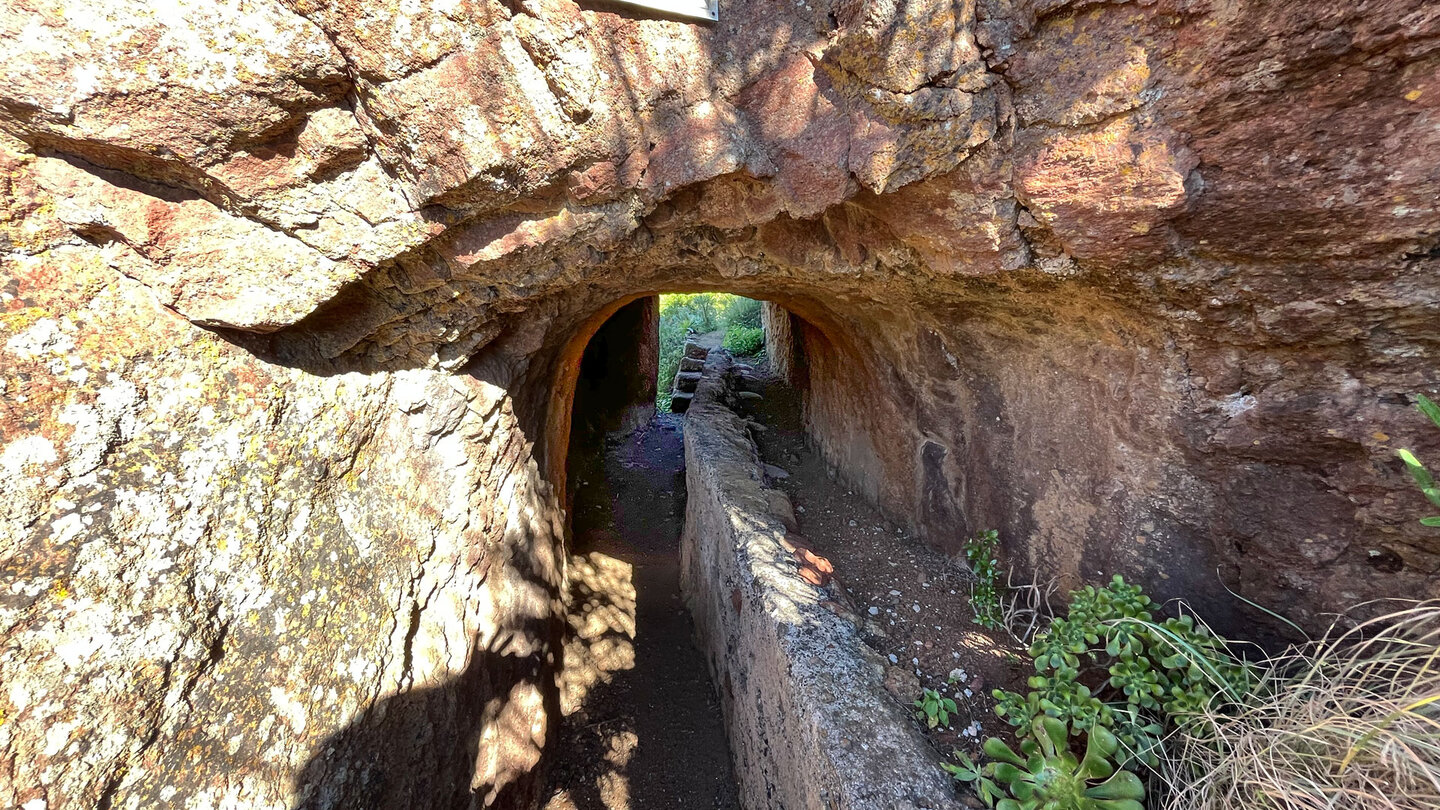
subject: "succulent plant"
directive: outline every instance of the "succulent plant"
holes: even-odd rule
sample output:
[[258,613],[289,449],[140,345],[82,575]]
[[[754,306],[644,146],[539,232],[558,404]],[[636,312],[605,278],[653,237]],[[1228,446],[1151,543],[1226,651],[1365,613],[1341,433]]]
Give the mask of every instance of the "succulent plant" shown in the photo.
[[1124,693],[1127,703],[1149,709],[1160,709],[1159,699],[1166,692],[1161,681],[1161,674],[1154,669],[1146,657],[1126,654],[1109,667],[1109,684]]
[[1111,760],[1120,746],[1114,735],[1102,728],[1092,729],[1088,735],[1084,757],[1078,760],[1070,751],[1066,724],[1054,718],[1042,717],[1035,720],[1030,734],[1022,740],[1019,755],[997,738],[986,739],[983,749],[994,761],[978,767],[962,754],[956,754],[962,765],[946,767],[958,780],[975,783],[981,800],[996,810],[1143,810],[1144,789],[1138,777],[1129,771],[1117,770]]
[[[1017,728],[1017,735],[1033,737],[1024,742],[1039,751],[1054,728],[1073,736],[1088,734],[1089,753],[1100,752],[1111,765],[1157,767],[1166,729],[1184,726],[1238,701],[1255,687],[1256,669],[1232,653],[1226,642],[1192,617],[1156,618],[1162,607],[1118,575],[1103,587],[1088,586],[1072,592],[1067,617],[1053,619],[1048,630],[1037,635],[1029,649],[1036,671],[1024,693],[995,690],[995,713]],[[1012,761],[985,777],[1007,783],[1020,763]],[[1139,785],[1134,774],[1116,774],[1116,783],[1102,792]],[[1089,810],[1134,810],[1134,805],[1084,805]],[[1080,806],[1064,803],[1033,805],[1048,810]],[[1097,797],[1119,802],[1127,797],[1118,794]],[[1007,805],[1005,810],[1029,810],[1031,805]],[[990,756],[1003,761],[997,750]]]
[[1119,743],[1119,747],[1115,755],[1115,761],[1123,768],[1130,768],[1136,765],[1143,765],[1152,769],[1158,768],[1164,730],[1163,726],[1144,717],[1132,705],[1118,710],[1113,713],[1114,722],[1113,731]]
[[1015,727],[1029,728],[1038,716],[1048,716],[1070,724],[1077,733],[1098,724],[1110,725],[1110,710],[1085,686],[1075,681],[1069,672],[1046,676],[1038,675],[1028,678],[1029,691],[1025,694],[996,690],[992,693],[997,702],[994,712]]

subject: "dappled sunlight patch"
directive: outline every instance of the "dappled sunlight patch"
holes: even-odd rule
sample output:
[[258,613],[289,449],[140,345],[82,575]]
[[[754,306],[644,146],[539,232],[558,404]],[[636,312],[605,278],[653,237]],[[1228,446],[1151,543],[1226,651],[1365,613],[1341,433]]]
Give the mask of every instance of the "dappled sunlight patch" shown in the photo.
[[633,566],[616,558],[597,552],[571,556],[569,572],[570,584],[567,617],[571,632],[565,643],[564,667],[558,676],[562,713],[569,715],[580,709],[589,693],[597,684],[610,682],[615,672],[633,669],[635,665],[636,601]]
[[960,644],[967,649],[1003,660],[1009,659],[1014,656],[1013,650],[996,643],[992,638],[978,631],[971,630],[960,634]]
[[640,810],[633,800],[629,777],[626,771],[640,744],[639,737],[634,731],[622,728],[605,732],[601,743],[604,752],[601,758],[605,768],[594,778],[594,793],[578,788],[568,788],[560,790],[550,797],[543,806],[543,810]]
[[506,698],[494,697],[486,705],[485,716],[493,718],[482,730],[479,745],[480,757],[470,786],[482,793],[487,806],[512,783],[522,779],[538,765],[546,740],[546,728],[543,693],[537,684],[527,681],[515,684]]

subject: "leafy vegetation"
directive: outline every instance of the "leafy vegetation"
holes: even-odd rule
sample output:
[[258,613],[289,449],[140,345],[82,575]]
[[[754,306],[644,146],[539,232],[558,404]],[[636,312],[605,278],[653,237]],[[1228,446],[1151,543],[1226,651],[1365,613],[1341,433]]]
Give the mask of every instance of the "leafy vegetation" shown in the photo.
[[977,580],[971,585],[970,602],[974,615],[973,621],[988,629],[999,629],[1004,626],[1004,616],[1000,600],[998,549],[998,532],[992,529],[977,533],[964,543],[964,555]]
[[[1117,574],[1106,587],[1087,586],[1072,593],[1067,614],[1036,635],[1028,650],[1037,673],[1028,679],[1026,693],[995,689],[996,713],[1016,727],[1023,757],[996,738],[987,739],[983,749],[994,761],[979,769],[959,752],[961,766],[946,766],[957,779],[975,783],[983,801],[1000,810],[1143,810],[1144,788],[1134,768],[1160,766],[1162,735],[1199,717],[1216,715],[1252,691],[1255,672],[1231,653],[1225,643],[1189,616],[1160,619],[1160,606]],[[973,543],[976,559],[988,564],[991,584],[998,578],[993,555],[994,539],[981,536]],[[1085,758],[1076,761],[1069,738],[1085,735]],[[998,597],[992,601],[998,622],[1001,609]]]
[[[996,810],[1142,810],[1146,786],[1134,770],[1148,772],[1152,805],[1167,810],[1311,810],[1335,808],[1362,810],[1417,810],[1440,807],[1440,602],[1422,602],[1364,621],[1337,620],[1323,638],[1256,662],[1234,656],[1229,644],[1190,616],[1160,617],[1160,606],[1118,575],[1104,588],[1088,586],[1072,593],[1068,612],[1035,635],[1029,649],[1036,671],[1024,693],[995,690],[996,713],[1018,728],[1019,755],[998,738],[987,739],[982,748],[991,761],[979,766],[960,751],[946,768],[957,780],[973,784],[982,802]],[[1003,625],[1024,639],[1048,611],[1048,592],[1038,585],[1021,586],[1027,601],[995,599]],[[981,581],[971,595],[978,622],[988,613],[995,587],[994,557],[981,535],[966,545],[966,554]],[[1440,486],[1412,451],[1397,452],[1428,501],[1440,509]],[[1420,395],[1417,407],[1440,428],[1440,406]],[[1440,527],[1440,515],[1422,518],[1423,525]],[[1084,758],[1073,755],[1083,734]],[[1375,602],[1360,607],[1375,613]]]
[[[759,345],[763,347],[763,332],[760,328],[761,302],[724,293],[696,293],[691,294],[665,294],[660,296],[659,359],[657,374],[657,406],[662,410],[669,409],[673,380],[678,370],[687,335],[691,332],[702,334],[722,329],[726,330],[726,340],[733,329],[752,328],[760,332]],[[731,349],[728,344],[726,348],[737,354],[754,354]]]
[[959,755],[960,765],[946,765],[946,769],[958,780],[974,783],[983,802],[1000,810],[1143,810],[1144,786],[1134,773],[1116,768],[1113,758],[1119,746],[1117,738],[1103,728],[1092,728],[1088,733],[1083,758],[1078,759],[1070,752],[1069,731],[1062,721],[1049,717],[1038,717],[1033,721],[1030,733],[1021,740],[1021,753],[1017,753],[997,738],[986,739],[983,750],[993,761],[979,767],[965,755]]
[[1077,731],[1103,728],[1117,735],[1122,766],[1157,765],[1159,740],[1164,730],[1250,693],[1255,673],[1230,652],[1224,642],[1189,616],[1159,620],[1159,605],[1117,574],[1105,588],[1088,586],[1072,593],[1067,617],[1052,619],[1049,629],[1037,635],[1029,650],[1038,674],[1029,679],[1027,695],[996,689],[997,714],[1024,730],[1042,715],[1058,719]]
[[[1431,474],[1411,451],[1402,448],[1398,453],[1415,481],[1431,504],[1440,509],[1440,490]],[[1440,407],[1423,395],[1417,395],[1417,408],[1428,417],[1440,429]],[[1440,528],[1440,515],[1422,517],[1420,521],[1423,525]]]
[[765,337],[763,329],[732,325],[727,330],[724,336],[722,346],[736,356],[754,356],[764,349]]
[[728,327],[741,327],[757,329],[762,328],[762,301],[733,295],[727,295],[721,305],[719,323]]
[[917,716],[925,720],[930,728],[934,728],[938,725],[943,726],[948,726],[950,716],[958,712],[954,699],[942,696],[935,690],[927,688],[923,690],[922,696],[912,704],[916,709]]

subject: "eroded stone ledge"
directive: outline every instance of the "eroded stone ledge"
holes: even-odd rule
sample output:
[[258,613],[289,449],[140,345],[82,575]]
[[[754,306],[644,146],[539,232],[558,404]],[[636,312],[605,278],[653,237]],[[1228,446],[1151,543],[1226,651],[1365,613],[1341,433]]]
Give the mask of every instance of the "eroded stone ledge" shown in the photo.
[[688,503],[682,546],[682,588],[721,697],[743,803],[750,808],[887,808],[960,808],[933,752],[882,685],[883,662],[860,640],[836,581],[822,587],[808,583],[783,524],[771,504],[784,494],[768,488],[745,420],[726,404],[734,395],[726,384],[732,363],[724,352],[712,352],[686,417],[685,446]]

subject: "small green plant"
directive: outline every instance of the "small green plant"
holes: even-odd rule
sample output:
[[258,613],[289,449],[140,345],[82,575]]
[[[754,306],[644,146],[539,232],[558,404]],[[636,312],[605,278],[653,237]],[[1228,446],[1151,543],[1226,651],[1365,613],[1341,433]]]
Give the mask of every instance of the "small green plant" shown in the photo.
[[957,706],[953,699],[941,696],[936,690],[925,688],[921,697],[912,704],[916,709],[917,716],[925,720],[929,728],[934,728],[938,725],[945,726],[949,725],[950,716],[957,713]]
[[[1415,481],[1431,504],[1440,509],[1440,490],[1431,474],[1411,451],[1402,448],[1398,453]],[[1440,407],[1423,395],[1417,395],[1417,408],[1429,418],[1440,429]],[[1421,518],[1420,522],[1425,526],[1440,527],[1440,515]]]
[[960,764],[944,766],[959,781],[973,783],[986,806],[1003,810],[1143,810],[1144,788],[1138,777],[1130,771],[1117,769],[1113,759],[1119,747],[1117,737],[1102,727],[1088,730],[1084,757],[1077,760],[1070,750],[1070,731],[1062,721],[1049,717],[1038,717],[1032,721],[1029,734],[1021,740],[1021,752],[1017,753],[998,738],[988,738],[982,748],[993,761],[979,767],[963,753],[955,753]]
[[722,344],[726,350],[737,356],[752,356],[761,351],[765,345],[765,336],[762,328],[731,325],[725,333]]
[[970,603],[974,614],[973,621],[988,629],[1000,629],[1004,623],[999,590],[998,549],[999,543],[998,532],[992,529],[979,532],[964,543],[964,555],[977,580],[971,586]]
[[[1166,725],[1176,726],[1240,700],[1253,686],[1254,670],[1236,659],[1218,638],[1189,616],[1157,620],[1159,607],[1138,587],[1117,576],[1104,588],[1089,586],[1073,592],[1067,616],[1053,619],[1049,628],[1036,636],[1029,650],[1038,674],[1029,678],[1027,694],[995,690],[996,713],[1020,729],[1030,729],[1036,720],[1047,717],[1061,721],[1076,732],[1103,729],[1119,739],[1122,765],[1157,763],[1157,745]],[[1086,683],[1101,685],[1095,693]]]

